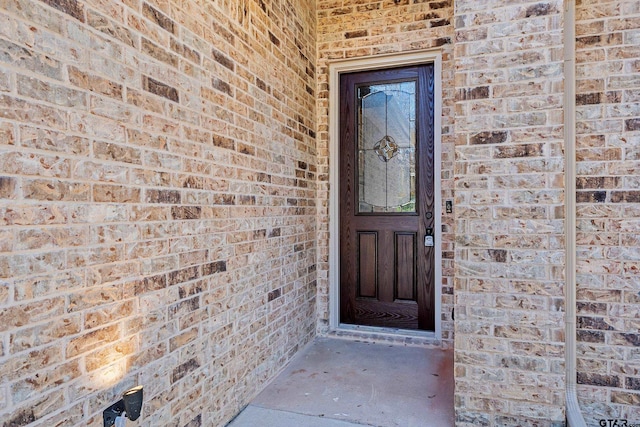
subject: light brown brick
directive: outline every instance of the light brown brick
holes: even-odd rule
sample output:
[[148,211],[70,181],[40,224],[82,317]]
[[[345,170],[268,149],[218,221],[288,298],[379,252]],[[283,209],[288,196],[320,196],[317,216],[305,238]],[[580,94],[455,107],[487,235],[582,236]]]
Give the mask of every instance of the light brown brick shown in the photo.
[[13,353],[17,353],[24,350],[36,348],[76,334],[81,331],[80,316],[78,315],[59,317],[47,323],[38,326],[21,329],[10,335],[10,348]]
[[11,328],[28,326],[33,323],[47,319],[53,316],[60,316],[64,311],[64,298],[53,298],[36,301],[32,301],[19,305],[12,305],[4,307],[0,310],[0,325],[3,331],[11,330]]
[[120,327],[116,325],[106,327],[91,331],[69,341],[65,350],[65,355],[68,359],[88,352],[109,343],[117,341],[120,337]]
[[136,342],[135,338],[129,338],[125,340],[113,343],[106,347],[87,354],[84,358],[87,371],[93,371],[100,368],[122,359],[134,353],[136,347],[135,342]]

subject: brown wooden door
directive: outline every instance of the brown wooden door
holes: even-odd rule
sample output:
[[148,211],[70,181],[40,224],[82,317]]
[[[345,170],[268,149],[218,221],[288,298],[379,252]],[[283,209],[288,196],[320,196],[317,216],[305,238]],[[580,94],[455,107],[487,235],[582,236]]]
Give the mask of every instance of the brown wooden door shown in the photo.
[[408,329],[434,330],[434,240],[433,105],[433,65],[423,65],[410,67],[342,74],[340,80],[340,323]]

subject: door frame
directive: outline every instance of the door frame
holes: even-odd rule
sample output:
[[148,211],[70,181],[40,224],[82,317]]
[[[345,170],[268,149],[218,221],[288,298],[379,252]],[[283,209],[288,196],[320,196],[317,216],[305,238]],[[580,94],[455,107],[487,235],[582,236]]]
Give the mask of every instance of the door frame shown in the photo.
[[[442,206],[441,165],[442,161],[441,142],[442,92],[442,53],[440,49],[383,55],[333,61],[329,63],[329,214],[329,331],[358,331],[397,335],[420,336],[440,343],[442,336],[441,312],[442,286]],[[413,331],[388,328],[340,324],[340,264],[339,183],[340,95],[340,74],[358,71],[369,71],[406,66],[411,66],[420,64],[434,64],[434,149],[433,153],[434,171],[434,236],[435,240],[434,255],[435,282],[434,287],[434,299],[435,331]]]

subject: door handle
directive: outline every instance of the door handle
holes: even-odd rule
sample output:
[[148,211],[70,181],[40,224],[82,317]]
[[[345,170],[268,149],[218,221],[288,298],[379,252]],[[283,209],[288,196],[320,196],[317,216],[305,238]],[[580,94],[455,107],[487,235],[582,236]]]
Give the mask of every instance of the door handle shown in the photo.
[[427,228],[426,230],[426,234],[424,238],[424,246],[427,247],[432,247],[434,246],[434,242],[433,229],[431,228]]

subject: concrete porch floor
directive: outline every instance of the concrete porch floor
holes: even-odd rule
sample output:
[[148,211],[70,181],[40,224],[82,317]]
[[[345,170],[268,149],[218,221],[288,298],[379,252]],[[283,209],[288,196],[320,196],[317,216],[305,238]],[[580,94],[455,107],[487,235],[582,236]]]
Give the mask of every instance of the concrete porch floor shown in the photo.
[[454,425],[453,395],[453,352],[437,349],[331,338],[319,338],[306,347],[227,427],[348,427],[352,426],[401,427],[448,427]]

